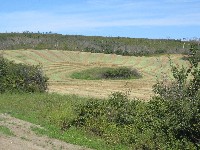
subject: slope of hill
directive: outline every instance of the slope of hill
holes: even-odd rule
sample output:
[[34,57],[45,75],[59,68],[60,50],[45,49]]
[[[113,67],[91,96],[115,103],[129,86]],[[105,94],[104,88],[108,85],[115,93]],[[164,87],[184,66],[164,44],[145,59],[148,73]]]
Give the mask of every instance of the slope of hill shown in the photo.
[[[131,91],[130,93],[131,97],[135,97],[147,99],[153,94],[152,89],[152,85],[155,84],[157,78],[156,75],[160,78],[166,74],[170,72],[170,68],[168,55],[148,57],[123,56],[112,54],[106,54],[83,52],[79,52],[56,50],[6,50],[3,54],[5,58],[12,60],[18,63],[35,64],[41,64],[46,74],[49,78],[49,90],[53,92],[77,94],[84,96],[103,97],[107,97],[111,92],[120,91]],[[123,80],[85,80],[73,79],[69,76],[76,71],[80,71],[95,67],[119,67],[121,66],[125,66],[137,69],[141,73],[143,77],[139,79]],[[182,55],[176,54],[171,55],[171,59],[177,63],[180,64],[186,65],[186,61],[182,60]]]

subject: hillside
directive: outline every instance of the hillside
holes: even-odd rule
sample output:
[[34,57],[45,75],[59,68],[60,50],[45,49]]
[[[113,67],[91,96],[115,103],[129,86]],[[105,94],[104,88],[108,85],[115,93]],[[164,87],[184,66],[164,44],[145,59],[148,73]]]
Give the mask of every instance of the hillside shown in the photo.
[[35,33],[26,32],[22,33],[0,33],[0,50],[4,50],[9,49],[13,50],[20,49],[33,49],[37,50],[46,49],[52,50],[53,49],[65,50],[74,51],[80,51],[98,53],[113,54],[111,53],[122,55],[133,55],[138,56],[157,54],[167,53],[176,54],[180,54],[184,53],[189,49],[190,45],[190,41],[184,41],[172,39],[155,39],[139,38],[117,37],[109,37],[91,36],[71,35],[67,35],[48,33]]
[[[3,56],[18,63],[33,64],[35,65],[40,64],[42,65],[45,73],[49,78],[49,89],[51,92],[55,92],[73,94],[78,94],[84,96],[89,96],[101,98],[106,97],[112,92],[119,91],[127,91],[131,90],[131,97],[135,97],[147,99],[153,94],[152,89],[152,85],[156,83],[157,77],[161,77],[165,74],[169,74],[170,70],[169,59],[167,55],[148,57],[123,56],[112,54],[104,54],[84,52],[79,52],[56,50],[4,50]],[[138,79],[124,80],[87,80],[73,79],[69,76],[74,72],[85,70],[90,68],[99,67],[119,67],[124,66],[131,67],[136,69],[142,74],[142,78]],[[185,65],[188,63],[182,59],[183,55],[176,54],[172,54],[171,59],[176,63]]]
[[[11,50],[13,49],[0,50],[0,56],[4,59],[14,65],[19,66],[26,64],[39,66],[41,74],[45,73],[49,79],[48,82],[48,92],[43,93],[23,92],[17,92],[13,91],[12,94],[8,92],[2,93],[0,99],[0,113],[9,115],[0,119],[1,127],[1,132],[8,134],[13,134],[17,137],[12,137],[0,136],[6,149],[13,145],[6,144],[17,139],[18,143],[13,142],[14,146],[28,145],[43,144],[42,139],[47,139],[51,144],[49,149],[55,148],[60,145],[72,148],[79,149],[79,147],[67,144],[56,140],[58,144],[53,144],[56,138],[69,143],[99,150],[105,149],[199,149],[200,130],[199,109],[200,104],[199,81],[200,72],[198,64],[199,60],[199,45],[191,45],[189,55],[177,54],[166,54],[168,51],[161,55],[151,55],[144,52],[145,56],[138,57],[134,56],[125,56],[113,54],[93,53],[89,52],[77,51],[43,49],[38,50],[26,48]],[[72,74],[83,72],[89,69],[96,69],[100,70],[106,67],[110,69],[123,68],[128,68],[132,70],[136,70],[141,76],[139,78],[111,79],[112,78],[95,80],[96,79],[89,80],[85,78],[73,78]],[[12,76],[17,77],[19,72],[15,73],[15,67],[1,63],[3,73],[1,79],[7,82],[2,82],[6,90],[11,87],[15,88],[26,78],[12,81]],[[29,130],[29,134],[23,133],[19,135],[14,131],[21,131],[21,123],[29,124],[18,119],[19,125],[7,126],[7,119],[11,114],[12,120],[16,120],[13,116],[33,123],[30,128],[22,128]],[[30,136],[36,134],[49,136],[47,138],[35,136],[33,141]],[[23,74],[27,76],[28,69],[21,69]],[[39,124],[42,128],[34,128],[34,124]],[[44,145],[46,149],[50,145]],[[27,85],[32,85],[29,81]]]

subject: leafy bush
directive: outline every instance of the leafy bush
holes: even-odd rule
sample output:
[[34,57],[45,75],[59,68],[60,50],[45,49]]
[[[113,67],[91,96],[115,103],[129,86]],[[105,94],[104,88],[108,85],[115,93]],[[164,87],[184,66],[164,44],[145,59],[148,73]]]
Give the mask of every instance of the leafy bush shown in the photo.
[[200,84],[200,69],[198,65],[199,57],[198,59],[197,54],[200,50],[199,50],[197,45],[192,45],[190,51],[188,58],[189,64],[190,62],[190,66],[191,67],[187,68],[183,66],[180,69],[179,66],[175,66],[170,59],[171,65],[171,69],[173,76],[175,80],[170,82],[171,81],[164,81],[166,80],[160,81],[158,81],[153,87],[154,92],[162,97],[166,99],[172,99],[177,100],[186,98],[195,99],[199,92]]
[[[148,110],[151,117],[152,123],[151,123],[155,132],[159,132],[163,134],[163,136],[167,137],[167,141],[170,145],[170,147],[173,147],[177,149],[185,149],[187,148],[183,146],[189,145],[198,148],[200,145],[199,146],[200,132],[200,101],[200,97],[199,97],[195,99],[195,102],[190,100],[191,99],[184,98],[186,99],[180,99],[177,101],[166,99],[159,98],[155,98],[149,102]],[[191,149],[193,148],[188,148]]]
[[30,66],[23,64],[17,64],[2,57],[0,57],[0,93],[1,93],[9,91],[14,92],[14,91],[33,92],[45,92],[47,88],[47,81],[48,79],[43,73],[40,66]]
[[141,77],[140,73],[135,69],[128,68],[126,67],[113,68],[109,68],[103,67],[105,68],[94,68],[86,70],[84,70],[80,72],[76,72],[71,75],[72,78],[81,79],[93,80],[106,79],[136,79]]
[[[199,59],[197,56],[199,51],[198,46],[194,44],[195,45],[191,45],[190,52],[188,56],[188,60],[190,64],[189,69],[183,66],[180,68],[176,66],[171,63],[171,68],[173,76],[175,80],[168,82],[158,81],[154,86],[154,92],[160,96],[164,100],[163,103],[166,108],[164,112],[166,117],[163,118],[164,122],[162,120],[162,126],[167,132],[171,133],[178,139],[184,139],[184,138],[188,140],[196,145],[198,145],[200,141],[200,103],[200,91],[199,93],[200,85],[200,69],[198,65]],[[154,108],[151,110],[156,110]]]
[[77,126],[78,127],[82,127],[98,136],[104,137],[109,142],[119,142],[124,139],[118,135],[119,130],[123,130],[123,126],[132,124],[134,121],[135,112],[134,111],[137,104],[141,102],[137,101],[130,102],[127,97],[127,96],[122,93],[118,92],[117,93],[113,93],[109,100],[101,101],[89,101],[84,105],[77,110],[78,116],[76,120],[74,120],[73,125]]
[[[200,62],[200,50],[197,49],[200,49],[200,45],[197,46],[196,44],[195,47],[196,51],[194,56],[197,62]],[[189,56],[184,56],[183,59],[184,60],[189,61],[187,60],[191,59],[191,56],[190,55],[193,53],[189,52]]]
[[141,76],[137,70],[135,69],[131,70],[130,68],[124,67],[121,67],[117,68],[112,68],[111,70],[111,68],[102,73],[102,77],[106,79],[124,79],[137,78],[141,77]]
[[161,98],[156,97],[149,102],[144,102],[137,100],[129,100],[126,95],[120,92],[115,92],[117,93],[113,93],[109,99],[104,101],[89,101],[84,105],[78,108],[77,112],[78,116],[71,124],[77,127],[82,128],[92,133],[97,136],[104,138],[107,142],[112,144],[119,143],[124,144],[134,149],[193,149],[197,148],[199,143],[200,123],[200,113],[199,109],[200,103],[200,98],[198,98],[194,104],[192,101],[186,99],[179,101],[167,101]]

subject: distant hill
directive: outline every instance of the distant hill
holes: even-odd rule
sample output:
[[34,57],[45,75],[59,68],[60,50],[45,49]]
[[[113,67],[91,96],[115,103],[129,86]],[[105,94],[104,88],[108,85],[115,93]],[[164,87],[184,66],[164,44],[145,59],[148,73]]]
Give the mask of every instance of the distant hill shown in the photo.
[[27,49],[34,49],[38,50],[43,49],[55,49],[62,50],[77,51],[81,51],[97,53],[103,53],[110,54],[114,53],[120,55],[133,55],[137,56],[150,55],[168,53],[186,53],[190,47],[190,41],[184,41],[172,39],[157,39],[137,38],[115,37],[108,37],[92,36],[70,35],[66,35],[51,33],[35,33],[25,32],[23,33],[0,33],[0,50],[4,50]]

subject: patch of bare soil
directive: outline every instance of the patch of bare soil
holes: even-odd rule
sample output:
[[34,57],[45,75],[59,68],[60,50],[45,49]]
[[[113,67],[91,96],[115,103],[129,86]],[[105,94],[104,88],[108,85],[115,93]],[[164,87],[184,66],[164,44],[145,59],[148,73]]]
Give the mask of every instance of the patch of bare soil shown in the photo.
[[0,133],[0,150],[87,150],[87,148],[82,147],[66,143],[62,141],[56,140],[58,139],[53,139],[46,136],[40,136],[34,133],[34,132],[30,129],[35,127],[42,128],[39,126],[10,116],[11,115],[5,114],[0,114],[0,126],[4,126],[10,129],[14,134],[14,136],[10,136],[6,135]]

